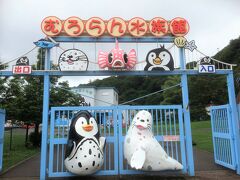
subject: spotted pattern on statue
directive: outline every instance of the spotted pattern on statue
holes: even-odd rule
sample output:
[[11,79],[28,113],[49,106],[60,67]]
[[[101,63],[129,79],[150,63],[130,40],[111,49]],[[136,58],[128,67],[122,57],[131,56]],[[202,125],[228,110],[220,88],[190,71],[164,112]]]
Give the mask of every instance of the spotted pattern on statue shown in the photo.
[[[95,148],[99,145],[92,139],[86,139],[85,142],[83,142],[78,148],[80,149],[76,153],[69,161],[71,167],[74,168],[78,167],[82,169],[85,169],[86,172],[82,174],[89,174],[89,172],[88,171],[92,169],[92,167],[98,165],[98,167],[102,166],[103,163],[102,158],[103,160],[103,155],[99,148]],[[79,159],[79,161],[71,161],[72,158]],[[97,158],[96,159],[96,154],[99,157]],[[90,162],[92,163],[89,163]]]
[[96,120],[92,116],[90,112],[86,111],[79,111],[73,118],[70,125],[69,135],[68,141],[66,146],[65,157],[64,163],[67,170],[72,173],[79,175],[88,175],[96,173],[100,169],[104,162],[103,153],[104,148],[106,139],[104,137],[100,137]]

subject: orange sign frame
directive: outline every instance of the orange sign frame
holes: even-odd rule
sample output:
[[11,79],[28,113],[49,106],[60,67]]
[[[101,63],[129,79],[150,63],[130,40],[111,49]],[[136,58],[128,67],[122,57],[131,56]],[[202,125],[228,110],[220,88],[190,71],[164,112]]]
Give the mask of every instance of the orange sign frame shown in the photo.
[[87,20],[83,20],[75,16],[70,17],[65,20],[61,20],[55,16],[49,16],[43,19],[41,24],[41,28],[44,34],[48,36],[69,36],[73,37],[86,36],[98,37],[103,36],[110,36],[114,37],[129,36],[137,37],[150,36],[160,37],[168,35],[169,36],[184,36],[188,33],[190,28],[188,22],[184,18],[178,17],[175,18],[170,21],[165,20],[161,17],[156,17],[151,20],[145,20],[140,17],[135,17],[130,20],[126,21],[119,17],[114,17],[108,20],[103,20],[98,17],[92,17]]

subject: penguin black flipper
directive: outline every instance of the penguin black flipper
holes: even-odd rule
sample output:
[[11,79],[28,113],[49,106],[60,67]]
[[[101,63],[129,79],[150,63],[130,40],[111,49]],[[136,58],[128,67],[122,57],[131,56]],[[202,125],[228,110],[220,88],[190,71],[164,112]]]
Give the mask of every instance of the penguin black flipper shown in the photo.
[[161,67],[154,67],[153,66],[152,71],[165,71],[165,69]]
[[144,67],[144,71],[150,71],[148,70],[151,65],[149,64],[148,64]]
[[74,148],[74,144],[76,144],[73,140],[69,139],[66,146],[65,157],[66,158],[70,156]]

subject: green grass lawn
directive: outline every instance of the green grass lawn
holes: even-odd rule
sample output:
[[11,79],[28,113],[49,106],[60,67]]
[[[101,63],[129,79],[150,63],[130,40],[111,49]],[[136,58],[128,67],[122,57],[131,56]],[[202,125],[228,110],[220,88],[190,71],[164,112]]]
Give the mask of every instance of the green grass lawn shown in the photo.
[[192,130],[192,139],[195,144],[196,142],[196,146],[195,147],[199,149],[205,150],[209,152],[213,152],[212,134],[211,127],[211,121],[200,121],[196,122],[192,122],[191,124]]
[[[192,139],[195,144],[196,144],[195,147],[199,149],[208,151],[209,152],[213,152],[212,135],[211,128],[211,124],[210,120],[208,121],[203,121],[191,122],[192,132]],[[167,133],[165,131],[166,127],[164,123],[161,128],[161,124],[159,122],[158,127],[158,134],[162,135],[161,134],[163,130],[163,133]],[[113,134],[113,128],[106,128],[106,135],[108,135],[112,136]],[[176,134],[179,134],[178,129],[179,129],[179,125],[177,123],[176,126]],[[153,128],[154,134],[156,134],[157,130],[156,124]],[[126,128],[124,128],[122,130],[124,136],[126,133]],[[172,124],[172,133],[174,134],[174,127]],[[169,132],[170,126],[168,125],[167,124],[168,134]],[[104,133],[103,129],[102,128],[101,131],[103,135]]]
[[[210,120],[208,121],[203,121],[191,122],[192,134],[192,139],[195,144],[196,144],[195,146],[196,148],[210,152],[213,152],[212,134],[211,127],[211,122]],[[160,135],[161,133],[161,126],[159,123],[158,127],[158,131]],[[165,133],[165,129],[166,127],[164,123],[162,128],[164,133]],[[179,134],[178,129],[178,124],[176,124],[176,130],[177,128],[176,134]],[[123,131],[124,135],[126,133],[126,129],[124,128],[123,127]],[[157,128],[155,124],[154,129],[155,134],[156,132]],[[170,127],[169,124],[167,127],[167,128],[169,132]],[[172,127],[172,133],[174,134],[173,124]]]
[[[12,148],[11,152],[9,149],[10,139],[10,131],[5,131],[4,144],[3,168],[3,171],[14,165],[19,162],[39,152],[40,150],[41,149],[31,148],[26,148],[25,145],[25,130],[23,129],[14,129],[13,132],[13,137]],[[209,152],[213,152],[212,136],[211,127],[211,122],[209,121],[200,121],[198,122],[193,122],[191,123],[192,131],[192,138],[194,143],[196,143],[196,148],[208,151]],[[113,133],[113,129],[109,127],[110,131],[111,136]],[[108,130],[105,131],[108,133]]]
[[10,131],[5,131],[4,138],[4,146],[3,165],[3,171],[14,165],[19,162],[27,158],[32,156],[40,151],[40,149],[38,148],[26,148],[25,145],[25,129],[13,129],[13,134],[12,147],[11,151],[9,146],[10,144]]

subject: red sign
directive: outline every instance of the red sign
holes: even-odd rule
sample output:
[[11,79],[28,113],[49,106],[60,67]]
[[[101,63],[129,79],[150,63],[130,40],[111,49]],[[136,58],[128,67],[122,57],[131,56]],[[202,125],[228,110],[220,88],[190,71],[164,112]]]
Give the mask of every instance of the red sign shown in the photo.
[[115,18],[112,18],[108,21],[107,26],[107,30],[110,35],[115,37],[119,37],[124,35],[127,29],[127,27],[126,22],[122,19],[118,17],[113,17]]
[[62,23],[60,19],[54,16],[51,16],[47,17],[42,21],[41,26],[43,32],[48,36],[56,36],[61,33],[62,27]]
[[179,135],[165,135],[167,136],[163,136],[164,141],[180,141],[180,139]]
[[188,23],[185,19],[178,17],[174,19],[170,22],[170,29],[171,33],[175,36],[183,36],[187,34],[189,30],[189,25]]
[[64,23],[63,27],[65,32],[70,36],[78,36],[82,34],[84,30],[84,24],[82,20],[77,17],[72,17],[68,18],[68,19],[64,21]]
[[88,19],[85,25],[85,28],[87,32],[90,36],[98,37],[102,35],[105,31],[106,27],[104,21],[100,18],[96,17],[92,17],[94,18],[90,18],[89,21]]
[[152,19],[149,24],[149,29],[151,33],[155,36],[160,37],[166,35],[168,32],[168,22],[164,19],[159,17],[155,17],[157,18]]
[[120,37],[125,35],[128,36],[130,35],[136,37],[148,36],[152,36],[161,37],[166,35],[179,36],[183,36],[187,34],[189,30],[189,24],[184,18],[178,17],[170,21],[168,21],[160,17],[156,17],[149,21],[139,17],[135,17],[128,21],[124,20],[119,17],[114,17],[107,21],[102,19],[98,17],[93,17],[87,20],[82,20],[77,17],[70,17],[65,20],[61,20],[54,16],[49,16],[44,19],[41,24],[42,31],[48,36],[54,36],[61,35],[66,36],[66,35],[75,37],[82,35],[86,36],[86,35],[95,37],[106,36]]
[[136,18],[132,18],[128,23],[128,30],[130,34],[136,37],[144,36],[146,33],[148,29],[148,26],[145,20],[141,18],[135,17]]
[[13,66],[12,72],[14,73],[12,74],[31,74],[32,68],[31,66]]

